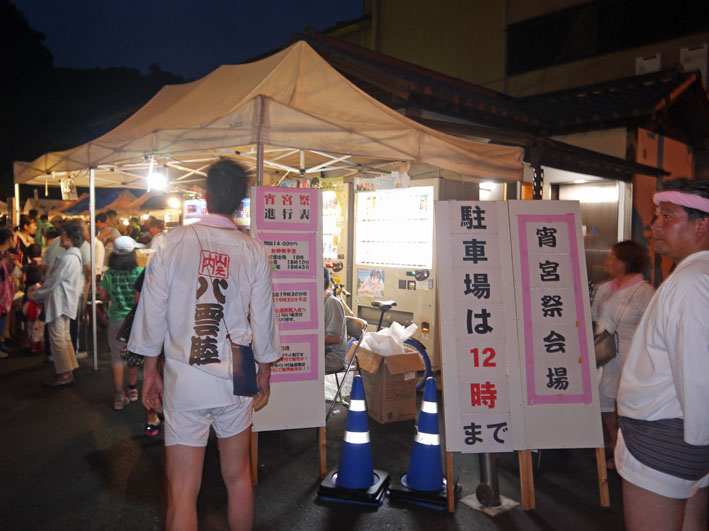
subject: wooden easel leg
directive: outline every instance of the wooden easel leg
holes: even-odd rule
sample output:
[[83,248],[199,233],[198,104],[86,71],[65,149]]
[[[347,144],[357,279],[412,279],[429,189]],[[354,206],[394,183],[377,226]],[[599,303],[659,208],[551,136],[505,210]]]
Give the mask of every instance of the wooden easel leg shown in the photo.
[[600,499],[600,503],[602,507],[610,507],[610,500],[605,453],[605,449],[602,447],[596,449],[597,472],[599,485]]
[[446,479],[447,499],[448,511],[451,513],[455,512],[455,488],[453,475],[452,462],[452,452],[445,452]]
[[251,442],[250,447],[251,475],[252,485],[255,486],[258,484],[258,434],[252,431],[251,436]]
[[535,509],[535,498],[531,450],[523,450],[518,451],[518,455],[520,474],[520,483],[522,503],[523,510],[528,511]]
[[326,459],[326,426],[318,427],[319,450],[320,464],[320,478],[323,479],[327,476]]

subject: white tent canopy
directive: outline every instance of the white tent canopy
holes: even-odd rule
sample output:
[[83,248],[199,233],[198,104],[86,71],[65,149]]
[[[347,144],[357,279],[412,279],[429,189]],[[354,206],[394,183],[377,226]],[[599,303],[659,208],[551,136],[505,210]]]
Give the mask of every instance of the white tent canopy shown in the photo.
[[[519,181],[522,177],[522,149],[454,137],[431,129],[401,115],[363,92],[342,76],[305,43],[301,41],[270,57],[250,64],[221,67],[198,81],[163,88],[145,105],[119,126],[99,138],[71,150],[48,153],[31,162],[14,162],[15,194],[19,196],[19,184],[57,185],[68,176],[76,186],[90,186],[91,250],[94,246],[95,187],[148,188],[148,175],[155,170],[166,174],[173,188],[186,188],[202,180],[209,165],[221,156],[237,159],[256,172],[258,184],[271,184],[263,179],[266,172],[276,173],[272,180],[291,174],[296,176],[321,175],[345,176],[360,173],[382,173],[382,164],[394,162],[419,162],[465,176],[488,180]],[[95,279],[92,275],[92,312],[95,324]],[[94,365],[97,369],[96,330],[93,326]]]
[[401,115],[368,95],[349,82],[303,41],[267,58],[250,64],[220,67],[200,80],[180,85],[166,86],[124,123],[99,138],[71,150],[48,153],[31,162],[16,162],[14,168],[15,184],[58,185],[60,179],[70,172],[77,186],[88,186],[88,168],[95,168],[96,186],[116,186],[145,187],[149,165],[167,171],[172,182],[187,185],[202,177],[207,166],[221,155],[239,159],[253,169],[257,158],[256,144],[264,147],[264,171],[303,174],[331,171],[342,174],[373,170],[383,161],[404,161],[421,162],[466,176],[509,181],[520,180],[522,175],[522,149],[515,147],[500,146],[451,136],[426,127]]

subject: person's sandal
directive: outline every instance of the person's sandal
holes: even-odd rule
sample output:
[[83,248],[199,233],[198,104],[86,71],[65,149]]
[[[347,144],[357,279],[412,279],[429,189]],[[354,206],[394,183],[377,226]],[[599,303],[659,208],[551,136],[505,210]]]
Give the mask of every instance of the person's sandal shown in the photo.
[[162,426],[162,422],[158,420],[158,424],[154,424],[146,423],[144,430],[144,435],[148,437],[155,437],[159,435]]

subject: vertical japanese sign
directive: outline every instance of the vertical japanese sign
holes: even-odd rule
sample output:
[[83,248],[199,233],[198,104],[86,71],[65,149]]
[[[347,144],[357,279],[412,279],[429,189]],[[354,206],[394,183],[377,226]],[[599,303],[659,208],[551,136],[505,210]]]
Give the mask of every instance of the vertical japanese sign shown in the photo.
[[251,234],[264,243],[272,268],[274,309],[278,318],[283,358],[271,368],[271,397],[268,407],[254,415],[254,426],[256,431],[320,426],[324,424],[323,352],[324,346],[323,323],[323,281],[321,192],[313,189],[254,187],[252,191],[251,212]]
[[518,321],[518,333],[523,370],[521,384],[525,441],[528,448],[597,447],[602,445],[595,362],[592,346],[588,289],[579,204],[574,201],[512,201],[509,207]]
[[446,444],[449,451],[474,452],[499,452],[512,450],[511,409],[508,360],[516,354],[516,330],[507,313],[514,315],[514,294],[509,280],[512,275],[506,206],[499,202],[439,202],[435,203],[440,299],[451,302],[441,305],[442,353],[446,423]]
[[513,449],[598,446],[600,435],[597,394],[592,384],[587,323],[588,300],[581,242],[578,202],[466,202],[436,202],[436,226],[440,298],[448,302],[441,305],[442,354],[446,423],[446,446],[448,450],[473,453],[509,451]]

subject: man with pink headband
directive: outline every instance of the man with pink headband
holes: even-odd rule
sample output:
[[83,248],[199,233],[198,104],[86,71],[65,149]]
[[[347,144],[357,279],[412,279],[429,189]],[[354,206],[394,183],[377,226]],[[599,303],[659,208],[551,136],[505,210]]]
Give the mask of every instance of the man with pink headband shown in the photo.
[[665,183],[664,190],[653,196],[659,210],[652,227],[656,252],[673,260],[676,268],[655,293],[636,331],[623,368],[617,397],[620,429],[615,453],[616,467],[623,480],[624,516],[627,530],[707,530],[709,471],[709,180],[691,180],[681,178]]

